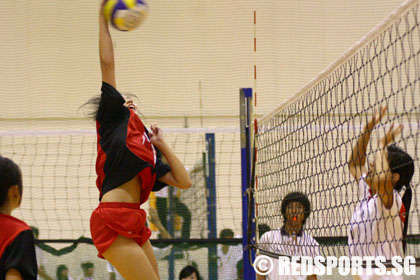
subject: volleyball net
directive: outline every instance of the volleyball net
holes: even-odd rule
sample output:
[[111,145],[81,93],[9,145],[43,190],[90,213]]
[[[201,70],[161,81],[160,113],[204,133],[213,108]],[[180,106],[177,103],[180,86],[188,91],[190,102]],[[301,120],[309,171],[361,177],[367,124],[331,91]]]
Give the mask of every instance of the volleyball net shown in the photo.
[[[306,232],[319,242],[322,256],[337,256],[348,255],[348,231],[355,208],[360,201],[358,183],[349,172],[348,165],[352,150],[367,123],[381,106],[387,105],[388,112],[373,130],[367,151],[368,162],[373,162],[375,154],[378,150],[377,140],[382,138],[392,124],[404,126],[401,134],[395,140],[395,144],[407,152],[414,160],[415,171],[411,183],[413,193],[409,217],[408,231],[406,240],[408,244],[405,255],[420,258],[419,250],[420,234],[419,182],[420,178],[419,152],[420,106],[420,37],[418,1],[408,1],[399,8],[294,96],[271,113],[258,120],[258,131],[256,135],[256,143],[257,155],[255,181],[255,212],[257,228],[264,224],[273,230],[280,230],[284,224],[280,203],[289,192],[301,192],[307,195],[312,205],[311,213],[304,227]],[[276,250],[286,244],[272,243],[268,244],[260,243],[257,230],[256,247],[274,255],[287,254]],[[404,187],[400,194],[404,195]]]
[[[99,203],[98,191],[95,184],[96,178],[95,165],[97,144],[95,130],[26,130],[24,131],[0,131],[0,148],[1,154],[14,160],[22,169],[24,187],[22,206],[16,210],[16,216],[35,228],[36,233],[38,262],[42,265],[49,276],[54,276],[56,268],[62,264],[67,266],[72,276],[82,273],[81,263],[92,263],[95,268],[95,278],[108,279],[107,263],[97,257],[97,252],[90,238],[90,215]],[[151,194],[149,201],[141,206],[148,214],[148,226],[153,230],[151,239],[159,265],[161,276],[165,279],[173,279],[186,264],[196,264],[203,275],[217,274],[217,250],[221,245],[219,233],[224,229],[231,229],[237,238],[241,231],[241,220],[240,169],[235,167],[240,160],[239,147],[239,127],[207,129],[196,128],[164,129],[164,138],[185,165],[192,179],[192,187],[184,191],[169,187]],[[239,239],[224,240],[225,244],[238,245]],[[238,252],[238,260],[242,255],[242,248]]]

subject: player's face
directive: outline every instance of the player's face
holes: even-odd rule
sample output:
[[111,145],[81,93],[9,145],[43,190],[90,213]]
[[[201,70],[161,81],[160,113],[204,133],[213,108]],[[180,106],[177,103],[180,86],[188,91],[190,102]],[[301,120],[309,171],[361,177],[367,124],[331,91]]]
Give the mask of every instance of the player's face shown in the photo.
[[286,220],[290,227],[296,231],[300,231],[303,225],[304,215],[305,209],[303,205],[299,202],[292,202],[287,205],[286,210]]
[[122,97],[123,97],[125,101],[124,106],[128,108],[128,109],[132,109],[137,112],[137,105],[132,99],[127,97],[128,96],[122,95]]
[[180,279],[182,280],[198,280],[198,278],[195,272],[193,272],[192,275],[189,276],[185,278]]
[[85,277],[89,277],[93,276],[94,272],[94,268],[92,267],[88,267],[90,268],[86,268],[84,271],[84,275]]

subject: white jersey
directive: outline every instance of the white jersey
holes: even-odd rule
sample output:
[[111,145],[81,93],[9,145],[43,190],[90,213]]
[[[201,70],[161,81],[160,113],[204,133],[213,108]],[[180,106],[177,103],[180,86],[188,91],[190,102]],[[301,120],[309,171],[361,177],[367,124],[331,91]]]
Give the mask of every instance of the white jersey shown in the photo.
[[356,207],[352,217],[348,231],[349,256],[385,256],[388,261],[394,256],[402,256],[403,222],[399,213],[405,212],[401,197],[398,192],[394,190],[392,208],[386,209],[377,194],[371,197],[369,194],[369,187],[364,179],[365,175],[359,181],[360,202]]
[[225,279],[234,280],[238,278],[237,271],[237,263],[241,260],[243,255],[242,244],[234,246],[230,246],[228,251],[225,255],[222,250],[223,245],[218,245],[217,249],[218,263],[218,279],[223,280]]
[[[349,256],[384,256],[388,261],[394,256],[402,256],[403,220],[402,214],[406,211],[400,195],[395,189],[393,195],[393,203],[391,209],[386,209],[378,195],[370,196],[369,187],[365,181],[366,175],[364,174],[359,181],[359,198],[360,200],[353,213],[348,230],[348,234]],[[363,275],[357,278],[364,279],[404,279],[400,277],[393,276],[391,277],[372,275],[370,276]]]
[[[317,241],[304,231],[300,234],[296,236],[296,242],[293,236],[289,236],[285,230],[281,229],[282,230],[272,230],[263,234],[259,241],[261,249],[280,255],[295,256],[306,256],[314,258],[321,255],[319,245]],[[267,280],[278,280],[282,279],[287,280],[303,280],[307,278],[307,276],[297,276],[279,275],[279,264],[277,259],[273,258],[273,269],[266,277]]]

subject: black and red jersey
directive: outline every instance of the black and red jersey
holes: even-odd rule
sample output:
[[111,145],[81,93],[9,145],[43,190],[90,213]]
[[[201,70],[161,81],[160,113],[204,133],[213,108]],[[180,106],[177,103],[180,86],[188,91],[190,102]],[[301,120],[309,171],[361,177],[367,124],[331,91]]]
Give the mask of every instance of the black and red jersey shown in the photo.
[[0,280],[4,280],[7,272],[11,269],[16,269],[25,280],[37,279],[37,264],[34,243],[34,237],[31,229],[26,223],[9,215],[1,214],[0,212]]
[[103,82],[102,87],[101,99],[96,119],[97,133],[97,158],[96,165],[97,179],[96,183],[100,193],[100,199],[107,192],[122,185],[137,176],[141,176],[141,194],[140,203],[147,201],[149,195],[152,190],[157,190],[162,188],[166,185],[156,180],[170,171],[170,167],[160,161],[160,152],[150,143],[149,133],[140,119],[134,111],[129,109],[124,106],[125,100],[115,88],[107,83]]

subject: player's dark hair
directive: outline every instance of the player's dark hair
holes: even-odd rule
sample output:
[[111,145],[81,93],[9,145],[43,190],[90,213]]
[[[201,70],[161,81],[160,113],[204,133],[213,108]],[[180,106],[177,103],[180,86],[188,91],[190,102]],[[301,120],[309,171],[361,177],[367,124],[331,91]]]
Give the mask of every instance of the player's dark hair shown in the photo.
[[228,238],[228,236],[230,237],[234,237],[234,232],[230,229],[226,228],[226,229],[221,230],[220,234],[220,238],[223,239]]
[[304,194],[300,192],[291,192],[285,196],[281,204],[281,212],[283,216],[285,223],[286,221],[286,209],[289,204],[290,203],[297,202],[301,203],[304,207],[305,211],[304,214],[303,225],[305,224],[306,220],[309,216],[311,211],[311,205],[309,200],[307,196]]
[[[85,115],[92,119],[97,120],[98,118],[99,105],[100,105],[101,98],[100,94],[95,96],[91,97],[88,101],[80,106],[79,109],[86,108],[84,112]],[[131,99],[136,100],[138,101],[139,99],[135,94],[129,93],[125,93],[123,94]]]
[[270,231],[272,229],[266,224],[258,224],[258,229],[259,237],[261,238],[262,235],[266,232]]
[[93,119],[96,120],[98,116],[99,106],[101,98],[100,96],[93,96],[85,103],[79,107],[79,109],[86,108],[86,111],[84,111],[84,114]]
[[56,270],[56,279],[59,280],[68,280],[68,276],[64,277],[62,276],[62,272],[66,270],[68,271],[68,267],[66,265],[62,264],[58,266]]
[[400,176],[399,180],[395,183],[394,188],[395,190],[400,191],[405,185],[405,191],[402,200],[406,211],[405,214],[405,219],[403,231],[403,246],[404,254],[406,251],[407,243],[406,239],[408,228],[409,211],[411,206],[412,196],[412,189],[410,183],[414,173],[414,162],[411,156],[403,150],[395,145],[387,146],[388,158],[389,166],[392,173],[398,173]]
[[188,265],[189,266],[185,266],[181,271],[179,275],[179,280],[190,276],[195,272],[198,280],[199,278],[200,280],[200,275],[198,271],[194,266]]
[[81,266],[82,270],[86,270],[87,269],[95,267],[93,266],[95,265],[91,262],[84,262],[86,263],[82,263]]
[[7,201],[7,197],[10,187],[17,185],[19,190],[20,195],[22,195],[22,175],[19,166],[10,159],[0,155],[0,207],[3,207]]

